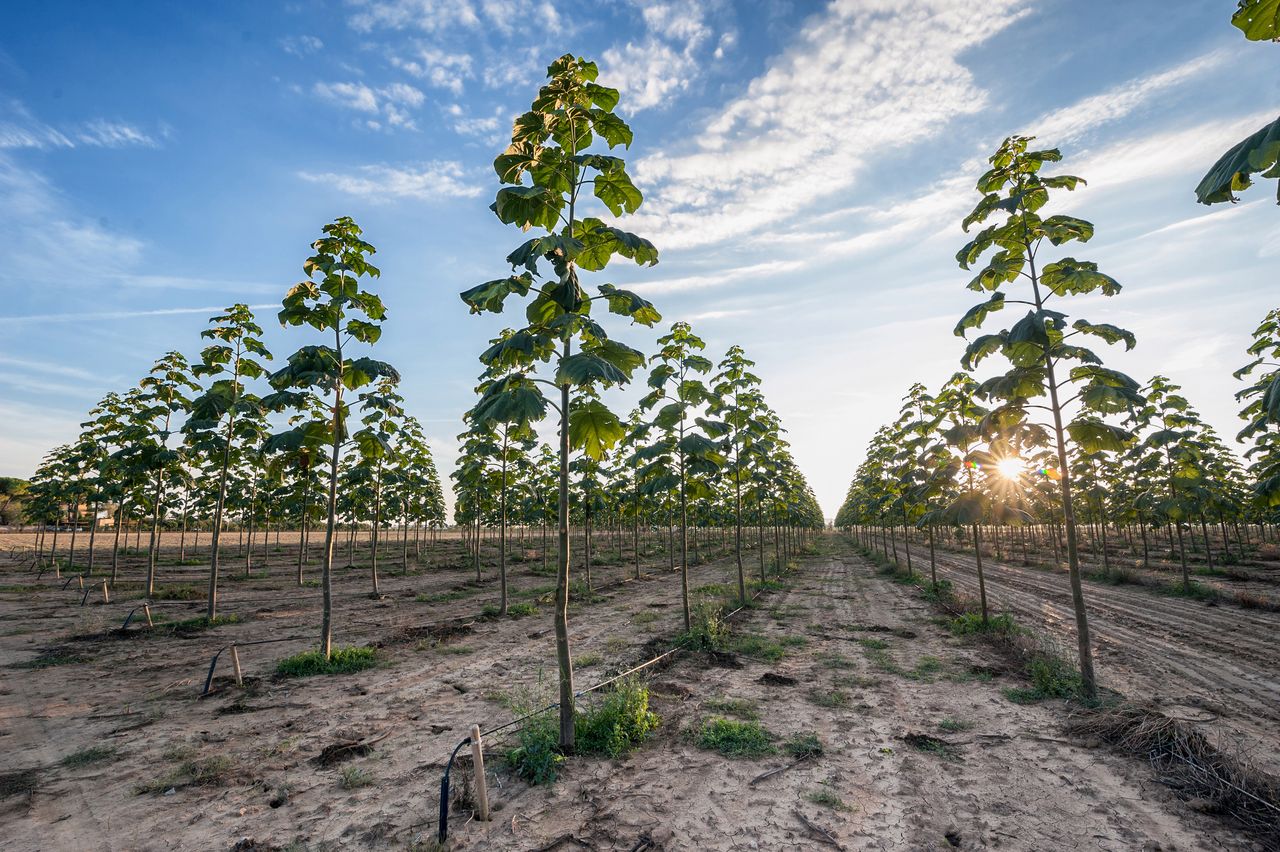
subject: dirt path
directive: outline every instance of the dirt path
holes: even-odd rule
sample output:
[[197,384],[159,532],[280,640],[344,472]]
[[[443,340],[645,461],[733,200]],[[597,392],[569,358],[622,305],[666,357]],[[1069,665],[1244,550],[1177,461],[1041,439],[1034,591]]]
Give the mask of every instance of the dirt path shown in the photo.
[[[1224,739],[1224,747],[1241,749],[1270,772],[1280,772],[1280,653],[1275,644],[1280,632],[1280,614],[1166,596],[1138,587],[1104,585],[1086,582],[1085,592],[1100,682],[1129,696],[1153,700],[1169,715],[1200,724],[1205,730]],[[1066,574],[1014,567],[983,559],[988,592],[993,608],[1013,610],[1021,618],[1054,634],[1065,648],[1074,648],[1074,617]],[[939,574],[971,594],[977,595],[976,568],[972,557],[949,553],[939,554]],[[916,565],[928,569],[927,557]]]
[[[790,591],[769,597],[768,610],[752,613],[746,628],[772,637],[801,636],[808,641],[774,665],[743,659],[741,668],[708,667],[703,659],[690,659],[656,676],[652,692],[664,722],[658,739],[623,761],[577,761],[554,788],[515,789],[500,795],[502,807],[491,824],[465,826],[456,832],[459,849],[538,849],[561,840],[557,848],[634,849],[646,836],[665,849],[734,850],[824,848],[805,820],[824,829],[845,849],[1172,849],[1185,850],[1250,848],[1248,842],[1182,807],[1137,765],[1101,750],[1090,750],[1062,739],[1060,711],[1052,707],[1015,705],[1003,697],[979,653],[936,626],[924,604],[903,588],[876,576],[867,562],[845,553],[806,564]],[[752,785],[751,780],[791,759],[731,760],[695,747],[689,733],[725,699],[745,702],[780,739],[804,731],[819,732],[826,754]],[[923,733],[944,741],[943,753],[915,748],[902,738]],[[795,679],[793,686],[769,686],[760,681],[765,671]]]

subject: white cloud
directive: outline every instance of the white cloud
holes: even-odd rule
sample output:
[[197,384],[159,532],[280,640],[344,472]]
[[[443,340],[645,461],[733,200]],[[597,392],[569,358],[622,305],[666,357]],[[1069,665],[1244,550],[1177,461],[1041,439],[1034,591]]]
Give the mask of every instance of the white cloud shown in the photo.
[[158,148],[160,144],[148,134],[129,124],[99,120],[90,122],[76,134],[77,141],[83,144],[98,147],[116,148],[134,146]]
[[472,76],[472,56],[467,53],[450,53],[431,46],[419,46],[412,60],[391,56],[390,61],[393,66],[429,83],[433,87],[446,89],[455,94],[460,94],[463,89],[464,81]]
[[636,178],[653,200],[638,217],[637,229],[668,249],[715,243],[776,225],[821,199],[852,187],[860,167],[873,155],[900,149],[905,138],[915,142],[941,131],[953,118],[983,110],[987,98],[959,57],[1019,18],[1026,0],[992,2],[931,0],[908,7],[885,0],[834,3],[829,12],[806,23],[788,49],[738,97],[699,130],[695,149],[659,153],[637,163]]
[[384,122],[387,126],[417,129],[409,110],[420,107],[425,101],[425,95],[413,86],[398,82],[376,89],[362,83],[350,82],[326,83],[317,81],[312,90],[319,97],[340,107],[380,117],[367,119],[364,124],[374,130],[380,129]]
[[[695,0],[682,3],[637,3],[646,29],[646,37],[606,50],[602,56],[602,82],[617,88],[623,93],[627,111],[635,112],[665,104],[677,92],[687,90],[698,71],[696,52],[712,35],[703,6]],[[717,58],[724,53],[717,47]]]
[[320,38],[310,35],[299,35],[297,36],[290,36],[280,39],[281,48],[287,53],[300,57],[305,57],[320,51],[325,45]]
[[483,192],[483,188],[465,181],[465,171],[460,163],[452,161],[433,161],[416,168],[402,168],[383,165],[368,165],[360,167],[355,174],[299,172],[300,177],[313,183],[328,184],[343,192],[373,202],[407,198],[431,201],[447,198],[475,197]]
[[[52,323],[115,320],[176,315],[199,314],[218,314],[224,310],[226,306],[213,306],[211,307],[182,307],[134,310],[59,313],[0,317],[0,324],[19,325],[26,323]],[[278,303],[248,306],[254,310],[265,310],[279,307]]]
[[774,260],[722,270],[715,273],[685,276],[676,278],[641,281],[625,285],[630,289],[650,294],[706,289],[740,282],[751,279],[794,272],[806,265],[801,260]]
[[153,136],[133,125],[124,122],[94,119],[76,127],[60,130],[36,119],[20,101],[10,101],[6,106],[11,118],[0,122],[0,149],[30,148],[35,149],[70,148],[82,146],[116,148],[129,147],[159,147],[159,143]]
[[1221,49],[1200,56],[1167,70],[1137,78],[1098,94],[1079,101],[1066,109],[1053,110],[1042,115],[1021,132],[1027,135],[1035,135],[1045,144],[1056,146],[1072,141],[1098,127],[1125,118],[1158,95],[1220,67],[1232,55],[1233,51]]

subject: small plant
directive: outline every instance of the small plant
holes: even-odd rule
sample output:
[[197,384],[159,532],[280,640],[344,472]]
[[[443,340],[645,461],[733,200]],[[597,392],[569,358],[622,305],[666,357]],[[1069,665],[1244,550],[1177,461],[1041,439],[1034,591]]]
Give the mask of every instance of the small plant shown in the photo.
[[872,650],[883,650],[889,648],[889,643],[883,639],[872,637],[859,639],[857,642],[865,648]]
[[731,716],[746,720],[755,720],[759,718],[758,705],[754,701],[747,699],[736,699],[723,697],[709,699],[702,704],[706,709],[715,713]]
[[505,761],[514,773],[533,785],[553,784],[566,759],[560,752],[558,742],[558,720],[548,713],[540,713],[525,721],[519,732],[517,745],[506,753]]
[[598,665],[604,660],[603,654],[591,652],[578,656],[574,662],[575,668],[585,668]]
[[836,652],[819,652],[816,656],[818,662],[826,668],[839,669],[847,669],[856,667],[856,662],[849,658]]
[[361,647],[337,647],[332,650],[330,657],[326,660],[322,652],[315,650],[303,652],[284,659],[277,664],[276,671],[277,675],[283,677],[306,677],[310,676],[354,673],[377,665],[376,649],[362,645]]
[[91,746],[71,753],[64,757],[60,762],[64,767],[73,768],[114,761],[119,756],[118,749],[114,746]]
[[472,589],[456,589],[448,591],[433,593],[429,593],[423,592],[416,595],[414,601],[421,603],[438,603],[455,601],[464,598],[473,593]]
[[808,694],[809,700],[816,705],[828,709],[837,709],[847,707],[850,699],[849,694],[839,689],[826,690],[814,688],[810,690]]
[[949,624],[951,631],[957,635],[992,634],[1003,636],[1009,636],[1019,633],[1020,629],[1010,613],[1002,613],[990,618],[984,623],[980,613],[972,612],[967,612],[951,620]]
[[10,664],[13,669],[41,669],[64,665],[76,664],[90,661],[89,658],[82,655],[60,651],[47,651],[30,660]]
[[[234,762],[227,756],[214,756],[206,758],[185,760],[178,766],[153,781],[140,785],[136,789],[137,794],[162,793],[170,789],[178,789],[190,786],[220,786],[226,782],[235,768]],[[188,754],[192,750],[188,747],[179,749],[170,749],[165,755]]]
[[820,756],[825,752],[818,735],[814,732],[801,732],[793,735],[785,742],[783,748],[790,756],[797,760],[814,758]]
[[649,709],[649,690],[642,680],[633,677],[622,680],[606,693],[598,707],[578,714],[575,725],[575,735],[579,752],[586,754],[597,754],[616,758],[634,749],[660,724],[660,718]]
[[371,772],[361,767],[348,765],[342,768],[339,774],[339,783],[342,789],[351,790],[367,786],[373,783],[374,779]]
[[1178,582],[1157,587],[1157,591],[1168,596],[1184,597],[1207,602],[1217,602],[1222,596],[1221,591],[1216,587],[1196,581],[1192,581],[1186,584]]
[[691,617],[691,628],[682,638],[682,642],[688,647],[700,650],[718,650],[722,648],[728,636],[728,625],[723,621],[721,605],[708,601],[701,601],[695,605]]
[[701,748],[715,751],[728,758],[756,758],[766,756],[777,752],[772,742],[774,736],[756,721],[737,721],[715,716],[703,723],[697,735],[697,745]]
[[806,795],[806,799],[810,802],[817,805],[839,811],[848,811],[850,809],[836,793],[828,788],[824,788],[811,792]]
[[969,730],[973,727],[973,723],[948,717],[941,720],[938,724],[938,728],[943,731],[951,733],[963,732]]
[[509,605],[508,610],[509,617],[514,618],[519,618],[538,614],[539,610],[533,603],[515,603]]

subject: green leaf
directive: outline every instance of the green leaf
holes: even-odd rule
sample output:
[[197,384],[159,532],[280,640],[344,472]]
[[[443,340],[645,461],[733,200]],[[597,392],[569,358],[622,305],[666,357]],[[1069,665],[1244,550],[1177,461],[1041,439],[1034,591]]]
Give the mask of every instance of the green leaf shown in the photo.
[[629,317],[635,322],[650,327],[661,320],[661,315],[651,303],[631,291],[617,288],[611,284],[599,285],[598,291],[606,298],[610,312]]
[[968,329],[980,327],[991,312],[1001,310],[1004,306],[1005,297],[1003,293],[997,291],[986,301],[970,308],[954,328],[954,335],[963,337]]
[[1082,319],[1072,323],[1072,328],[1082,333],[1099,337],[1109,344],[1114,344],[1118,342],[1124,342],[1126,351],[1133,349],[1136,344],[1136,337],[1132,332],[1110,324],[1094,324]]
[[1280,0],[1240,0],[1239,7],[1232,17],[1231,23],[1243,32],[1247,40],[1256,41],[1280,40]]
[[571,448],[581,449],[591,458],[598,461],[602,459],[607,451],[625,436],[625,428],[615,415],[599,400],[589,400],[571,408],[569,419],[569,436]]
[[1097,264],[1068,257],[1045,266],[1040,281],[1056,295],[1077,294],[1089,293],[1100,289],[1104,295],[1113,296],[1120,291],[1121,285],[1111,277],[1097,271]]
[[1073,442],[1085,453],[1108,452],[1122,452],[1134,436],[1124,429],[1094,420],[1077,420],[1067,425],[1067,430]]
[[624,384],[628,377],[607,360],[587,352],[579,352],[561,360],[554,380],[557,385],[569,384],[574,387],[582,387],[600,383],[607,385]]
[[638,264],[652,266],[658,262],[658,252],[651,242],[636,235],[607,225],[597,218],[588,217],[579,222],[575,237],[585,246],[577,256],[577,262],[583,269],[594,271],[604,269],[614,253],[633,260]]
[[[1259,173],[1266,178],[1280,178],[1280,117],[1231,148],[1218,160],[1201,181],[1195,190],[1198,202],[1208,205],[1226,201],[1237,201],[1235,193],[1247,189],[1252,183],[1251,175]],[[1280,183],[1277,187],[1277,199],[1280,204]]]
[[548,401],[537,386],[521,375],[513,375],[496,381],[486,389],[485,393],[470,413],[474,422],[487,427],[496,424],[525,424],[543,419],[547,413]]
[[1042,228],[1045,235],[1053,245],[1057,246],[1069,241],[1075,240],[1086,243],[1093,236],[1094,226],[1087,221],[1070,216],[1062,215],[1054,215],[1043,221]]
[[502,313],[505,298],[513,293],[522,296],[527,295],[532,283],[532,275],[527,272],[520,274],[489,281],[460,293],[461,299],[469,305],[471,313],[480,313],[486,311],[497,313]]
[[618,169],[611,172],[598,174],[593,183],[593,193],[616,216],[635,212],[642,203],[643,197],[624,170]]
[[516,225],[527,231],[530,227],[540,226],[550,230],[556,227],[559,213],[564,201],[561,196],[544,187],[537,186],[527,187],[519,186],[500,189],[491,208],[503,223]]
[[1027,262],[1025,256],[1020,252],[1004,250],[994,255],[986,267],[967,284],[968,289],[978,292],[996,290],[1001,284],[1015,282]]

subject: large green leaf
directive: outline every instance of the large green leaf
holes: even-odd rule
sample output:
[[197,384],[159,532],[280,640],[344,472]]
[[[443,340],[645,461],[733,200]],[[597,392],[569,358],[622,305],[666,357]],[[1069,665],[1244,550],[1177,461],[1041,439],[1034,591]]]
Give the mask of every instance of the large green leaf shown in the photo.
[[1232,24],[1241,30],[1247,39],[1255,41],[1280,40],[1280,0],[1240,0],[1238,9],[1231,19]]
[[1079,294],[1089,293],[1099,289],[1107,296],[1113,296],[1120,291],[1121,285],[1111,277],[1097,271],[1097,264],[1068,257],[1047,265],[1043,270],[1040,281],[1056,295]]
[[599,400],[589,400],[571,409],[569,420],[569,437],[571,446],[575,449],[581,449],[592,459],[601,460],[607,451],[625,436],[626,429],[616,416]]
[[1077,420],[1067,425],[1067,430],[1073,442],[1085,453],[1092,453],[1108,451],[1113,452],[1122,451],[1133,437],[1132,433],[1118,427],[1095,420]]
[[497,313],[502,312],[505,298],[513,293],[522,296],[527,294],[532,284],[532,276],[527,272],[520,274],[489,281],[460,293],[462,300],[468,304],[471,313],[480,313],[486,311]]
[[635,322],[650,327],[661,320],[661,315],[651,303],[631,291],[617,288],[611,284],[599,285],[599,292],[606,298],[610,312],[629,317]]
[[954,335],[964,337],[967,329],[980,327],[991,312],[1000,310],[1004,307],[1005,297],[1002,292],[995,292],[988,300],[969,309],[954,328]]
[[621,384],[627,382],[627,376],[610,362],[592,353],[579,352],[561,360],[555,378],[555,384],[560,385],[568,384],[574,387],[581,387],[601,383],[608,385]]
[[[1251,175],[1258,173],[1265,178],[1280,178],[1280,117],[1231,148],[1218,160],[1201,181],[1195,190],[1198,201],[1206,205],[1227,201],[1237,201],[1235,193],[1247,189],[1252,183]],[[1277,199],[1280,204],[1280,182],[1277,186]]]

